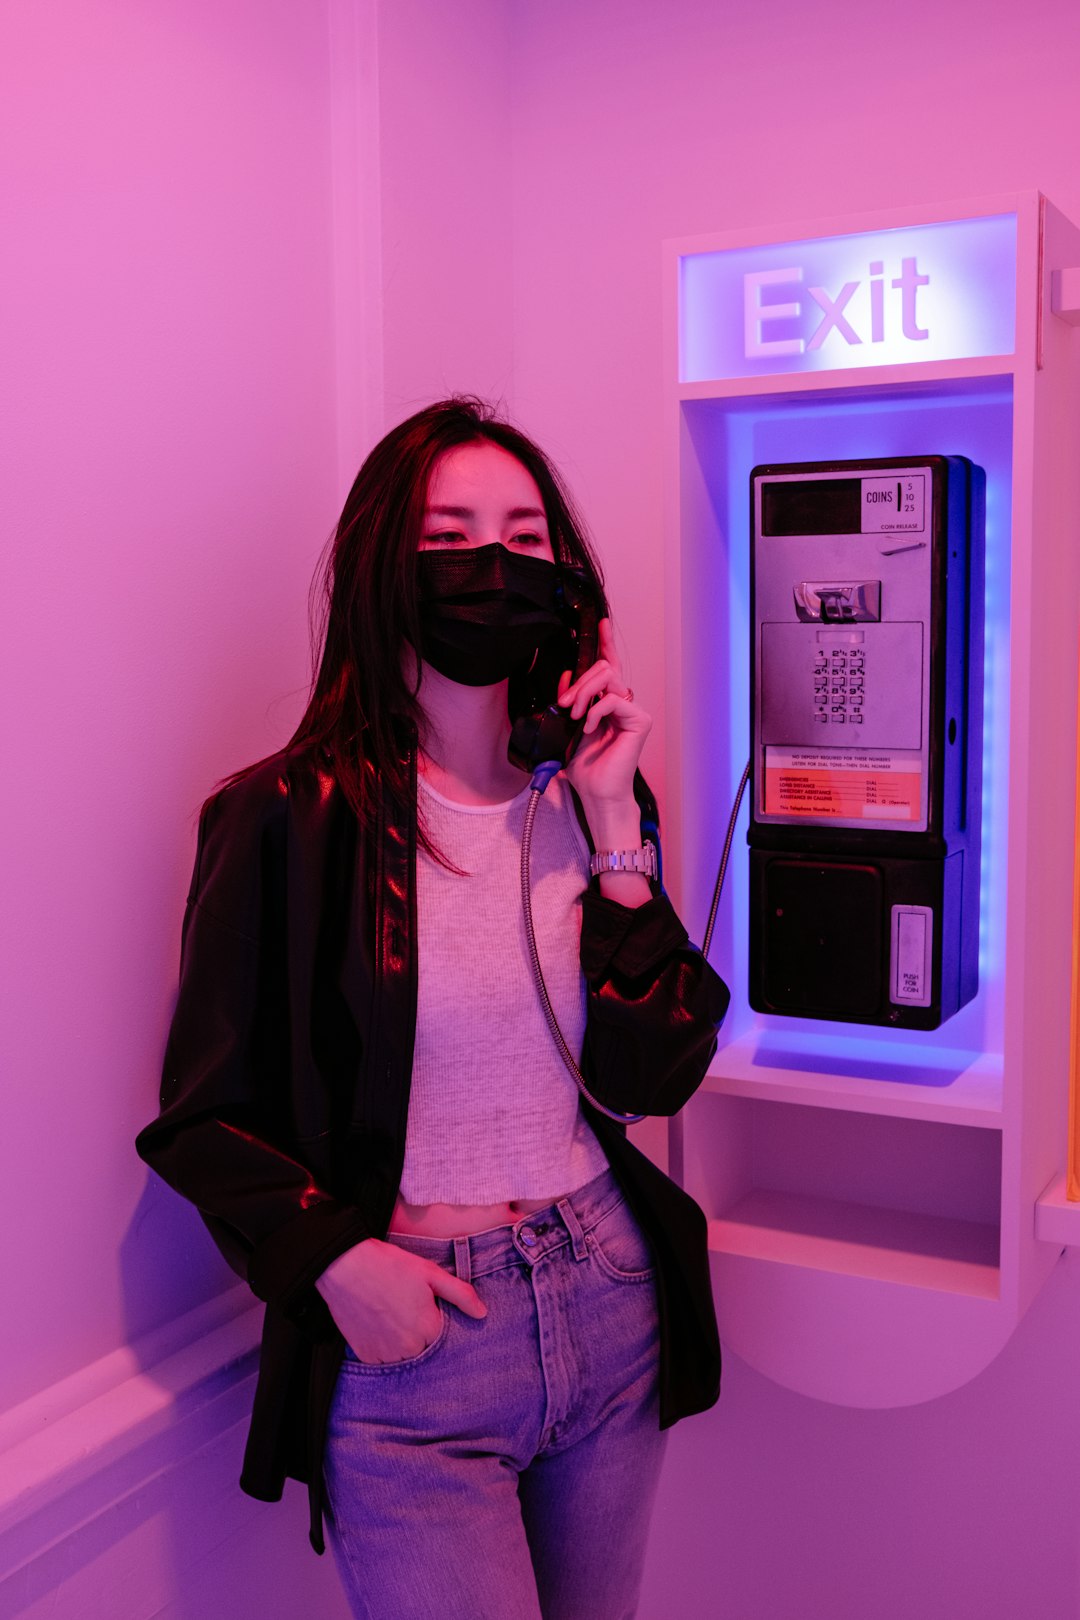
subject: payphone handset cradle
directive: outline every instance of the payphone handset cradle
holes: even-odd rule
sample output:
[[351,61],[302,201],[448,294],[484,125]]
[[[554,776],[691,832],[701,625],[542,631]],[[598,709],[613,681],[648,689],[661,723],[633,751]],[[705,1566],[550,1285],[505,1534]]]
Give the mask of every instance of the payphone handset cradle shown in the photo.
[[928,456],[759,466],[751,473],[751,943],[750,1000],[758,1011],[932,1029],[976,993],[980,844],[984,475],[964,456]]

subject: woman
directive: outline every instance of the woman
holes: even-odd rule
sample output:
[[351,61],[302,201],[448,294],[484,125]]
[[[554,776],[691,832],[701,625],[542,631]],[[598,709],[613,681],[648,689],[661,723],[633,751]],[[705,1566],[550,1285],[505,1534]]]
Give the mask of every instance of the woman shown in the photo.
[[[636,768],[650,722],[624,681],[606,618],[593,656],[570,585],[602,604],[598,570],[556,475],[538,448],[476,400],[452,399],[423,410],[387,435],[364,463],[343,510],[330,556],[325,644],[309,707],[286,750],[234,778],[204,806],[184,932],[180,993],[166,1054],[160,1117],[139,1136],[141,1156],[197,1205],[224,1254],[267,1304],[258,1386],[241,1484],[254,1496],[278,1499],[286,1476],[308,1481],[317,1551],[324,1508],[354,1613],[389,1620],[568,1620],[633,1614],[664,1428],[715,1401],[720,1368],[701,1211],[630,1143],[614,1115],[676,1112],[704,1076],[728,994],[687,937],[654,878],[643,828],[655,839],[654,808]],[[579,633],[579,662],[549,695],[581,740],[536,807],[531,862],[537,952],[556,1015],[590,1090],[581,1097],[546,1022],[523,926],[517,867],[529,782],[507,756],[510,716],[570,627]]]

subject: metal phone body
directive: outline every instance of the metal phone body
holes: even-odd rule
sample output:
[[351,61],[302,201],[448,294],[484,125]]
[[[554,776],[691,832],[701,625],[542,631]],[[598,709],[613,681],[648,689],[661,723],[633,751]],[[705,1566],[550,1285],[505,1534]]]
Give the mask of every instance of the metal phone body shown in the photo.
[[757,1011],[901,1027],[935,1029],[977,991],[980,869],[985,476],[965,457],[929,455],[905,458],[758,466],[751,474],[751,613],[750,1003]]

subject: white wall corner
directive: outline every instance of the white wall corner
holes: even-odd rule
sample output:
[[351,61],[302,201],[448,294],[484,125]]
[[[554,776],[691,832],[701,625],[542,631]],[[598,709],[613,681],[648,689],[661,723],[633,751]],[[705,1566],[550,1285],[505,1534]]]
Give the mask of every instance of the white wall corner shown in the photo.
[[385,400],[384,375],[382,213],[378,0],[328,0],[333,288],[336,336],[338,481],[342,500],[352,482],[358,465],[384,430]]

